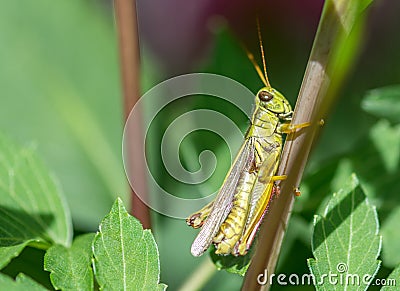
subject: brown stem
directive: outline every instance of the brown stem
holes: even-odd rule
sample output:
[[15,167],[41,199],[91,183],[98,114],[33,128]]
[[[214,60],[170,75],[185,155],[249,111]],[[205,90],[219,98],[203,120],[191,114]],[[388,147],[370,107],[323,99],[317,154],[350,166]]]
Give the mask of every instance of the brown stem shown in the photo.
[[[335,55],[338,41],[344,41],[349,34],[354,21],[348,7],[354,7],[354,3],[349,4],[342,0],[326,1],[321,20],[299,94],[293,118],[292,124],[300,124],[306,122],[312,122],[310,127],[298,130],[295,134],[290,134],[285,143],[278,175],[286,174],[288,178],[281,183],[281,194],[272,206],[271,210],[266,217],[260,232],[258,246],[242,286],[242,290],[269,290],[270,284],[262,286],[256,280],[260,275],[265,273],[269,276],[274,273],[283,238],[294,202],[294,190],[299,184],[312,146],[321,127],[320,120],[325,119],[328,111],[331,107],[339,87],[348,68],[340,68],[343,70],[337,70],[337,55]],[[340,77],[333,74],[334,69],[339,73]]]
[[[140,67],[139,44],[137,27],[136,0],[114,0],[118,36],[123,93],[124,120],[126,121],[133,107],[140,97]],[[132,161],[132,156],[131,151],[143,151],[142,140],[138,138],[127,140],[128,147],[127,158],[127,166],[135,173],[141,173],[141,177],[134,177],[143,184],[139,187],[146,190],[145,168],[145,164],[140,164],[136,161]],[[141,201],[132,189],[131,196],[131,208],[132,212],[141,222],[144,228],[150,228],[150,215],[148,207]],[[141,127],[140,123],[133,126]]]

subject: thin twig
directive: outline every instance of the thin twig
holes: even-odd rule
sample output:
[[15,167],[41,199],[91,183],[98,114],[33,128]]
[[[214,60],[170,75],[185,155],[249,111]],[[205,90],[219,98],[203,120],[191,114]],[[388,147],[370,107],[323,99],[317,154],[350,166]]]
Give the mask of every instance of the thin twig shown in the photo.
[[[140,70],[139,44],[137,27],[136,0],[115,0],[115,10],[119,44],[120,58],[123,92],[123,101],[125,121],[128,117],[131,110],[140,97]],[[142,140],[137,137],[128,141],[128,165],[132,170],[127,172],[141,173],[143,177],[134,177],[143,184],[139,187],[146,190],[145,168],[145,164],[140,164],[136,161],[132,161],[132,154],[129,154],[132,151],[142,151]],[[132,189],[131,196],[131,208],[133,215],[140,220],[144,228],[150,228],[150,217],[148,207],[141,201]],[[133,126],[141,127],[140,123]],[[147,191],[141,191],[141,194],[147,193]]]
[[280,167],[278,171],[278,175],[286,174],[288,178],[281,183],[281,196],[276,200],[266,218],[259,235],[259,243],[243,284],[242,290],[269,290],[270,284],[262,286],[257,282],[257,278],[262,274],[270,275],[274,273],[282,242],[294,201],[294,190],[300,183],[311,148],[320,129],[320,120],[326,119],[326,115],[332,105],[338,89],[348,68],[342,68],[341,78],[333,75],[335,68],[335,44],[339,37],[348,36],[354,23],[354,18],[350,19],[345,16],[354,17],[348,10],[354,8],[354,4],[349,4],[342,0],[326,1],[319,26],[298,98],[293,118],[292,124],[299,124],[311,121],[312,125],[288,136],[284,146]]

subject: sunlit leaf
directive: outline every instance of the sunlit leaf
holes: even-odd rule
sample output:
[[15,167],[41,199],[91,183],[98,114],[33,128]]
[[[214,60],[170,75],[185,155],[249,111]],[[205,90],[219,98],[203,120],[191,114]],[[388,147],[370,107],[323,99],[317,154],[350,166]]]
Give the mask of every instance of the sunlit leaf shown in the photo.
[[26,244],[30,243],[44,247],[54,243],[69,245],[72,233],[72,228],[68,208],[64,200],[60,189],[44,165],[30,148],[20,148],[0,134],[0,250],[1,255],[0,266],[4,266],[13,257],[17,256]]
[[127,213],[122,202],[118,197],[110,212],[103,220],[96,235],[93,243],[94,263],[94,270],[96,278],[101,288],[107,290],[164,290],[167,286],[159,283],[159,274],[160,270],[159,266],[158,249],[150,230],[144,230],[138,220]]
[[58,290],[93,290],[93,272],[91,267],[92,257],[92,250],[91,248],[94,234],[87,234],[76,238],[70,248],[59,245],[55,245],[48,250],[45,256],[44,266],[46,270],[51,272],[50,276],[53,286]]
[[25,275],[21,273],[17,276],[15,281],[11,278],[5,275],[0,273],[0,285],[2,290],[13,291],[27,291],[25,290],[34,291],[39,291],[48,290],[30,278]]
[[[312,244],[314,259],[309,259],[308,264],[311,272],[315,277],[318,283],[315,286],[317,290],[363,290],[369,285],[361,279],[366,275],[373,277],[379,269],[380,263],[377,259],[381,248],[381,237],[378,235],[379,227],[377,215],[375,207],[371,206],[359,184],[358,180],[354,174],[349,183],[342,188],[339,192],[334,193],[326,208],[323,216],[315,216]],[[344,281],[343,284],[335,284],[327,278],[330,274],[336,274],[336,278],[350,276],[360,284],[353,284],[352,281]]]
[[[32,241],[31,239],[27,239],[27,240],[23,242],[19,242],[18,241],[16,245],[2,246],[0,248],[0,269],[7,265],[12,259],[13,258],[19,255],[26,246],[28,243]],[[1,216],[0,219],[1,221]]]

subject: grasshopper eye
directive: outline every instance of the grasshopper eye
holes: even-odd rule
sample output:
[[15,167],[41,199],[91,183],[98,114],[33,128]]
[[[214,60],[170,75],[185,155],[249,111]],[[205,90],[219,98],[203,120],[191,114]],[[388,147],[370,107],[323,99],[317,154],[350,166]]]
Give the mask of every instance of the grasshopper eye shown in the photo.
[[273,99],[274,96],[271,93],[267,91],[260,91],[258,95],[258,98],[262,101],[267,102]]

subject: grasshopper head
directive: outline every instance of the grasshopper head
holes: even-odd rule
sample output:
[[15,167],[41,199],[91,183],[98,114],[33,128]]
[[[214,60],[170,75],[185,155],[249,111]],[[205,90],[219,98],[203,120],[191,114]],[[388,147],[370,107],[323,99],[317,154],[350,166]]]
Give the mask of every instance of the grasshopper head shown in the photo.
[[292,113],[292,109],[289,103],[285,97],[281,93],[276,90],[272,88],[264,87],[257,93],[256,98],[256,104],[269,111],[275,114],[279,117],[284,117]]

